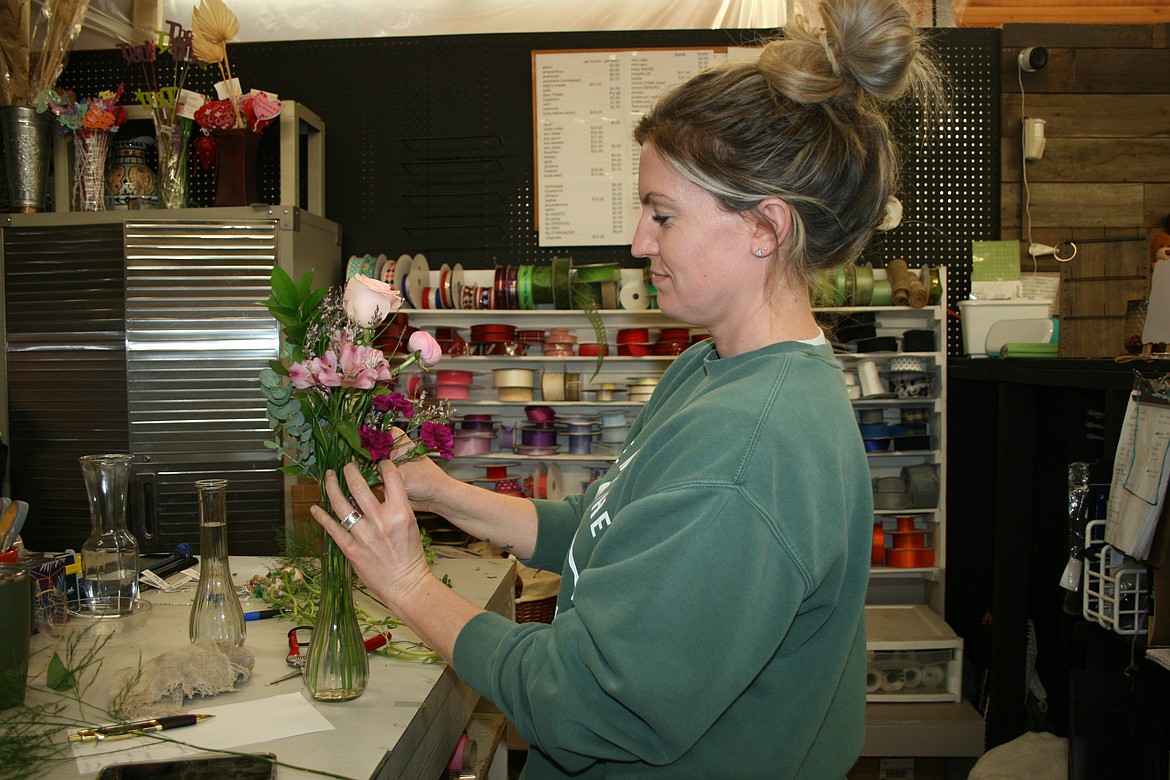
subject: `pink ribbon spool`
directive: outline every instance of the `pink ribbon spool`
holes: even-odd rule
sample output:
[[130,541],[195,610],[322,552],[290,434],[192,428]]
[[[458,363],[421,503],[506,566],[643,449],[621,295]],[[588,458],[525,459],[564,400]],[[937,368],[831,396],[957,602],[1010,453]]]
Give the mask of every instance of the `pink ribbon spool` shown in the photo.
[[473,768],[476,758],[477,750],[475,741],[471,739],[465,733],[461,735],[448,763],[447,769],[451,771],[460,771]]

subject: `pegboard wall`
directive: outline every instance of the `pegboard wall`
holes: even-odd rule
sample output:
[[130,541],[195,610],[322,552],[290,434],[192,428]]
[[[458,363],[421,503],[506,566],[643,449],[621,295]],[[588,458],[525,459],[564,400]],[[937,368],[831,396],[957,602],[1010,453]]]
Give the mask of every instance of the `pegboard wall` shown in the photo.
[[[468,268],[490,268],[497,264],[537,264],[566,253],[581,263],[614,260],[637,266],[627,246],[541,249],[534,227],[535,211],[531,55],[532,50],[747,45],[758,41],[759,31],[697,30],[475,35],[231,44],[229,51],[232,67],[245,89],[263,89],[302,103],[326,122],[326,216],[343,226],[343,255],[425,253],[433,265],[459,262]],[[877,266],[899,256],[915,267],[925,263],[947,265],[952,306],[970,292],[970,241],[999,238],[999,31],[949,28],[933,31],[934,46],[952,82],[952,117],[944,131],[907,150],[902,191],[905,213],[903,226],[875,238],[864,257]],[[58,84],[84,97],[124,82],[129,93],[148,85],[141,65],[130,65],[115,51],[75,51]],[[278,189],[278,154],[275,129],[270,129],[259,154],[260,197],[275,203]],[[213,193],[209,175],[193,167],[190,189],[194,203],[208,203]],[[187,87],[210,94],[217,70],[192,70]],[[948,342],[956,355],[960,341],[957,319],[948,321]],[[122,133],[151,134],[147,128],[124,127]]]

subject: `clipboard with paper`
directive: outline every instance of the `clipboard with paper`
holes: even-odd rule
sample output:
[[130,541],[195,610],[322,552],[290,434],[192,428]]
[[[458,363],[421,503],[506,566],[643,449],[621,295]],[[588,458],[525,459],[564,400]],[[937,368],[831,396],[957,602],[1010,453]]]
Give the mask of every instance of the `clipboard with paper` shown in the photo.
[[1170,400],[1164,390],[1164,380],[1153,381],[1137,376],[1128,402],[1115,456],[1106,522],[1105,542],[1134,558],[1143,559],[1148,556],[1155,531],[1164,508],[1170,469]]

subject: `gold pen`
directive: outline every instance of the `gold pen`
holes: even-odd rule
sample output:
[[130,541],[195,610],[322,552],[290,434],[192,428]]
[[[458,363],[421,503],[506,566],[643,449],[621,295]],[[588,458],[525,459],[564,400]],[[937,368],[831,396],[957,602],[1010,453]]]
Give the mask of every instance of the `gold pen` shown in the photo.
[[81,730],[69,736],[69,742],[80,742],[113,740],[139,736],[149,732],[154,732],[195,725],[216,716],[209,714],[182,714],[145,720],[86,729]]

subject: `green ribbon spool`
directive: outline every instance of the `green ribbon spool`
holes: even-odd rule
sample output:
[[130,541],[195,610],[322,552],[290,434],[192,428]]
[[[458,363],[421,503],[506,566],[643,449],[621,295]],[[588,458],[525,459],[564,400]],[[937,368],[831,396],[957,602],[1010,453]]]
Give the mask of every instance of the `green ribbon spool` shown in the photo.
[[553,302],[556,309],[572,309],[571,276],[572,260],[568,257],[554,257],[551,262],[551,284],[553,296]]
[[537,305],[554,303],[552,280],[553,275],[551,266],[529,266],[529,274],[532,304]]
[[520,265],[517,270],[517,299],[518,305],[520,310],[531,310],[535,308],[531,285],[533,267],[529,265]]
[[889,280],[875,279],[873,282],[873,291],[870,305],[875,306],[888,306],[892,305],[892,287]]

